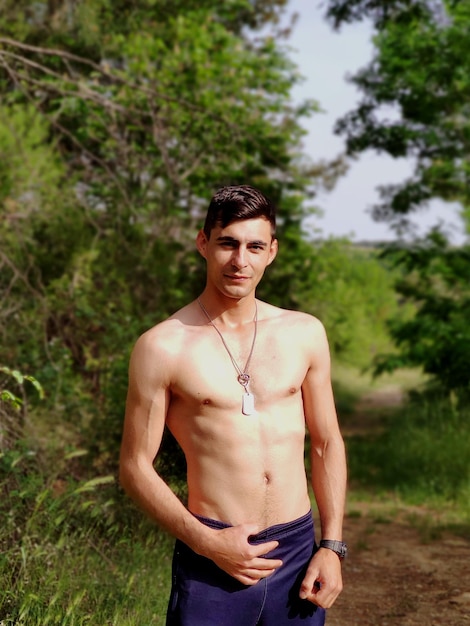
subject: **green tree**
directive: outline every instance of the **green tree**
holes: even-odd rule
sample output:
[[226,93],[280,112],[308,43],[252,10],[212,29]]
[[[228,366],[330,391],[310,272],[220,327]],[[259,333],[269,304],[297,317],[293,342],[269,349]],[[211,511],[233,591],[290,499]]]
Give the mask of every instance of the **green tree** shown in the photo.
[[[364,95],[358,107],[337,122],[337,132],[345,135],[348,151],[352,156],[368,149],[385,152],[394,157],[412,157],[415,163],[414,175],[402,184],[381,187],[382,202],[374,208],[374,218],[388,221],[396,228],[406,227],[409,215],[435,198],[460,203],[468,233],[470,229],[470,4],[467,0],[330,0],[327,13],[334,26],[366,18],[372,20],[376,33],[374,37],[375,52],[371,63],[351,79]],[[470,290],[468,284],[470,261],[468,246],[451,248],[442,233],[436,232],[410,246],[394,246],[388,253],[404,274],[397,287],[404,300],[412,303],[417,314],[409,320],[392,319],[389,326],[400,353],[381,357],[376,365],[379,372],[406,365],[420,366],[448,392],[454,390],[469,391],[470,342],[466,328],[469,315]],[[396,114],[390,116],[390,106]]]
[[[1,353],[3,362],[35,373],[47,390],[49,407],[65,407],[62,418],[83,437],[91,427],[96,444],[115,447],[120,433],[129,350],[138,334],[170,314],[202,288],[202,263],[194,253],[193,239],[210,196],[219,185],[249,182],[263,189],[280,206],[280,228],[305,255],[301,224],[317,181],[331,172],[311,165],[302,155],[302,118],[316,110],[315,102],[294,106],[289,95],[292,87],[300,78],[283,45],[278,23],[284,0],[234,0],[228,3],[159,0],[110,3],[106,0],[78,2],[62,1],[45,3],[7,2],[0,18],[0,151],[0,227],[2,275],[0,281],[3,309],[0,331],[4,340]],[[297,267],[283,265],[284,293],[290,293]],[[271,26],[269,33],[261,36],[255,29]]]
[[470,389],[470,328],[468,322],[470,318],[470,291],[468,281],[468,272],[470,265],[470,250],[468,246],[460,248],[451,247],[441,233],[436,231],[429,234],[420,244],[408,249],[398,246],[387,251],[387,255],[401,268],[402,277],[397,284],[397,289],[404,299],[412,301],[417,309],[415,315],[406,320],[390,319],[391,334],[400,350],[398,354],[383,354],[377,359],[376,370],[378,374],[404,366],[411,367],[419,366],[447,392],[456,392],[467,400]]
[[[466,0],[329,0],[327,14],[336,29],[344,23],[371,18],[376,32],[374,38],[375,54],[369,65],[354,75],[351,80],[364,95],[356,109],[337,122],[337,132],[345,135],[348,151],[352,156],[370,148],[395,157],[411,157],[415,163],[414,175],[401,184],[381,187],[382,202],[374,209],[374,216],[399,226],[404,224],[409,213],[423,207],[433,198],[460,202],[468,225],[470,204],[470,3]],[[390,115],[390,106],[396,114]]]

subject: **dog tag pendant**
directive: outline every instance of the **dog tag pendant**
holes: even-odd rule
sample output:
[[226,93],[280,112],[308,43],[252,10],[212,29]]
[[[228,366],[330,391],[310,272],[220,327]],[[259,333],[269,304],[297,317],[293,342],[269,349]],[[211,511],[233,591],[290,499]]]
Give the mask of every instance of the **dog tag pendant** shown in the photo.
[[242,412],[243,414],[248,416],[253,414],[255,409],[254,406],[254,398],[253,394],[252,394],[247,391],[247,392],[243,394],[242,405]]

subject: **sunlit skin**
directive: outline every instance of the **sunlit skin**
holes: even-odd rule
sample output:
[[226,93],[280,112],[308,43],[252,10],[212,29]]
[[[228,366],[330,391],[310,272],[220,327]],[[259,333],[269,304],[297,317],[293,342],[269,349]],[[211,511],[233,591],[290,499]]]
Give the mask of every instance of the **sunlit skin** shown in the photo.
[[[212,230],[209,240],[201,230],[198,235],[196,243],[199,251],[206,260],[207,266],[207,278],[206,291],[213,293],[214,297],[225,296],[231,299],[236,299],[238,307],[245,306],[253,308],[254,292],[264,273],[267,266],[271,264],[277,254],[278,246],[277,240],[272,238],[269,222],[261,217],[257,219],[240,221],[230,224],[225,228],[217,227]],[[246,300],[250,295],[252,300],[245,302],[239,300]],[[234,303],[230,302],[227,306],[231,307]],[[215,291],[220,291],[220,296]]]
[[[319,510],[323,538],[341,539],[346,472],[343,442],[339,431],[331,388],[329,349],[322,324],[312,316],[275,307],[255,299],[256,287],[277,253],[278,241],[272,238],[270,223],[263,218],[237,221],[212,230],[209,239],[201,230],[195,243],[207,266],[207,283],[200,299],[239,364],[245,364],[253,340],[255,308],[258,313],[257,337],[250,368],[250,391],[254,394],[256,413],[248,416],[241,414],[242,387],[226,349],[195,300],[140,337],[131,356],[128,395],[121,456],[121,483],[129,494],[156,522],[245,585],[254,585],[283,565],[281,561],[267,557],[278,542],[251,545],[247,538],[270,525],[289,522],[306,514],[311,509],[304,463],[304,441],[306,427],[311,437],[312,485]],[[340,560],[331,550],[320,549],[311,561],[299,594],[322,607],[330,607],[342,589]],[[166,424],[181,446],[187,459],[188,509],[180,502],[152,467]],[[225,530],[214,530],[199,522],[190,512],[233,524]]]

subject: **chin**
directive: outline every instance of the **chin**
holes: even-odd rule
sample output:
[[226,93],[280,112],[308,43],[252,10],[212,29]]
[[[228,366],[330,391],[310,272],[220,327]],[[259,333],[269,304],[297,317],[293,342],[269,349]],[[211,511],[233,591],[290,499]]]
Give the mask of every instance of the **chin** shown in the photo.
[[238,299],[248,296],[253,290],[247,287],[238,286],[236,287],[226,287],[221,289],[221,291],[226,297]]

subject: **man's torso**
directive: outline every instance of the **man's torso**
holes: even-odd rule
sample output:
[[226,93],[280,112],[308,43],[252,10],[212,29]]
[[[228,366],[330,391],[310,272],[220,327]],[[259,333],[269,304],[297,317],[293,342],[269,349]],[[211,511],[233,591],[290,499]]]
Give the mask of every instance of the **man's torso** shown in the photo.
[[[174,356],[167,424],[185,453],[188,471],[189,509],[194,513],[233,524],[252,522],[259,523],[261,528],[295,519],[306,513],[310,507],[304,465],[305,422],[302,398],[302,385],[309,367],[309,355],[312,348],[305,333],[307,316],[263,305],[259,317],[256,341],[249,369],[249,391],[254,395],[255,411],[250,416],[242,413],[243,388],[237,380],[238,374],[220,337],[210,325],[191,324],[177,316],[167,322],[169,334],[176,333],[181,347]],[[242,371],[253,339],[253,325],[249,324],[243,331],[224,331],[224,339]]]

